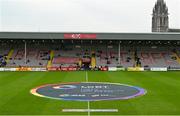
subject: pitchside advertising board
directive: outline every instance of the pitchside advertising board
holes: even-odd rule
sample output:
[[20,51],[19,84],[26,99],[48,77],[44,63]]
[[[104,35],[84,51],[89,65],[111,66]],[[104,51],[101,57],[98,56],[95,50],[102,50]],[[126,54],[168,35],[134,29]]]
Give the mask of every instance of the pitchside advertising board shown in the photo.
[[22,67],[20,68],[0,68],[0,71],[47,71],[46,68],[34,68],[26,67]]
[[64,39],[96,39],[96,34],[64,34]]
[[[8,68],[0,68],[0,71],[72,71],[81,70],[76,67],[60,67],[62,68],[56,67],[40,68],[27,67],[15,68],[10,68],[6,67]],[[103,71],[125,71],[126,69],[122,67],[121,68],[117,67],[102,67],[98,70]],[[171,70],[166,67],[152,67],[151,66],[150,71],[168,71],[169,69],[169,71]],[[145,71],[143,67],[129,67],[128,66],[127,71]],[[171,69],[174,70],[180,70],[178,69]]]
[[78,69],[75,67],[60,67],[62,68],[56,67],[48,67],[47,70],[50,71],[76,71]]
[[144,68],[142,67],[129,67],[128,66],[127,71],[144,71]]
[[153,71],[167,71],[167,67],[151,67],[150,70]]
[[174,71],[180,71],[180,67],[171,67],[167,70]]
[[125,68],[121,67],[108,67],[108,71],[125,71]]

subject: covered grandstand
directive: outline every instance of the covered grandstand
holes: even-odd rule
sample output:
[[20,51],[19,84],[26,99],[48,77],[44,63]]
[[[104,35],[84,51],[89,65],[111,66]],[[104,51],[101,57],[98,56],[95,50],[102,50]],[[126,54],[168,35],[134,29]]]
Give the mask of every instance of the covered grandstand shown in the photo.
[[163,67],[169,69],[180,69],[180,33],[60,33],[56,32],[52,33],[48,32],[1,32],[0,35],[0,67],[45,67],[51,70],[91,70],[108,70],[109,67],[113,67],[126,68],[141,68],[146,69]]

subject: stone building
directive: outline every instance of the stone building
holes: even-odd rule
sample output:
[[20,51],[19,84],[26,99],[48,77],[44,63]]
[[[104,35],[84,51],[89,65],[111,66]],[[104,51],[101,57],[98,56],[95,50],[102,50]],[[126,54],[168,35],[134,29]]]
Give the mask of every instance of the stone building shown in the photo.
[[169,17],[168,8],[164,0],[157,0],[153,9],[152,20],[152,32],[180,32],[180,29],[170,29],[169,26]]
[[169,19],[168,14],[169,16],[168,9],[165,2],[163,1],[165,0],[157,0],[157,1],[153,9],[152,24],[152,32],[168,32],[169,26]]

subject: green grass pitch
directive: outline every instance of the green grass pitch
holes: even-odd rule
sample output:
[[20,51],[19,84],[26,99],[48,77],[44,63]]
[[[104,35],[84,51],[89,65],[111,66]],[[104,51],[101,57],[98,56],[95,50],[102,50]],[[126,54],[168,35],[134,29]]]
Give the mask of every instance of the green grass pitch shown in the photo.
[[[96,113],[91,112],[90,115],[125,115],[125,114],[129,115],[133,114],[140,115],[173,115],[180,114],[180,72],[126,72],[95,72],[88,71],[88,82],[107,82],[116,83],[127,84],[140,87],[146,89],[147,91],[146,95],[131,99],[127,100],[101,101],[90,102],[90,109],[118,109],[118,112],[110,113]],[[64,101],[45,98],[38,97],[31,94],[30,91],[33,88],[45,84],[50,84],[64,82],[86,82],[86,71],[81,71],[79,72],[0,72],[0,115],[27,115],[25,114],[34,115],[89,115],[85,112],[77,113],[68,113],[62,112],[62,109],[87,109],[88,105],[88,102],[68,101]]]

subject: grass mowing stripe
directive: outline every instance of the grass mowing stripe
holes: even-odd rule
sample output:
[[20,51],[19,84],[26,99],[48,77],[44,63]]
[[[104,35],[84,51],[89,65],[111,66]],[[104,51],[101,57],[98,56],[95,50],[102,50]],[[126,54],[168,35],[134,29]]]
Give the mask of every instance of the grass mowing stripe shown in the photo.
[[[148,94],[142,97],[141,100],[142,100],[147,97],[149,97],[149,95],[149,94],[156,93],[153,95],[157,96],[158,97],[154,99],[158,99],[159,102],[156,103],[166,103],[167,101],[162,98],[166,96],[163,96],[158,96],[156,95],[158,90],[159,89],[160,89],[159,94],[160,92],[160,95],[162,94],[162,89],[164,88],[163,86],[167,87],[166,86],[168,86],[163,84],[165,83],[159,82],[158,79],[157,81],[155,76],[154,78],[153,75],[154,73],[157,77],[158,74],[157,72],[151,72],[152,74],[149,74],[145,72],[141,72],[135,73],[131,72],[133,73],[128,73],[131,77],[131,78],[135,78],[133,79],[137,78],[139,81],[137,84],[136,82],[135,84],[139,85],[139,82],[142,84],[140,85],[142,86],[146,89],[148,88]],[[150,97],[148,102],[147,100],[145,103],[146,103],[150,106],[153,103],[148,103],[151,99]],[[165,76],[160,76],[156,78],[159,78],[160,80],[164,79],[163,77]],[[140,110],[143,110],[141,109],[145,107],[140,108],[140,106],[136,107],[139,108],[139,112],[143,112]],[[162,109],[167,109],[167,107],[165,107],[166,105],[163,105]],[[174,105],[167,103],[168,106],[169,105],[171,107]],[[148,106],[147,110],[155,108],[154,107],[153,105],[153,108],[149,108]],[[167,95],[170,93],[167,93],[166,90],[164,93]],[[143,80],[146,80],[146,82],[141,81]],[[158,86],[156,87],[152,86],[154,85]],[[167,110],[165,111],[163,112],[165,112],[169,111]],[[150,90],[149,88],[150,86],[151,88]],[[156,107],[158,106],[160,105],[156,105]],[[170,87],[170,86],[168,87],[169,89]],[[153,102],[155,100],[151,101]],[[148,112],[144,113],[147,114],[147,113]],[[124,72],[126,73],[128,72]],[[137,100],[139,100],[138,98]],[[141,103],[140,101],[139,103]],[[174,108],[176,108],[175,106]],[[150,113],[149,111],[148,113]]]
[[[79,108],[83,109],[87,107],[87,106],[86,102],[70,101],[57,100],[51,99],[47,99],[46,97],[46,100],[50,101],[41,109],[43,109],[45,110],[40,113],[44,115],[45,115],[49,114],[48,115],[56,114],[54,115],[73,115],[71,114],[78,115],[84,115],[87,114],[82,112],[80,113],[64,112],[60,112],[63,110],[61,109],[72,109],[72,108],[74,109]],[[66,82],[64,83],[73,82],[80,82],[84,80],[85,80],[84,72],[82,71],[78,72],[66,72],[60,73],[60,72],[53,74],[55,73],[51,73],[51,76],[57,79],[60,79],[57,81],[52,83],[58,83],[63,82],[61,83]]]
[[[0,79],[5,77],[9,77],[7,76],[12,74],[10,73],[14,73],[12,72],[4,72],[0,71]],[[19,73],[20,72],[13,72],[15,73]]]
[[[173,110],[178,108],[177,107],[171,100],[167,100],[168,97],[171,97],[169,91],[171,90],[167,90],[171,88],[171,86],[165,82],[164,84],[165,77],[161,75],[162,74],[156,72],[156,73],[154,72],[150,74],[144,73],[139,73],[139,76],[144,77],[150,78],[147,80],[146,78],[146,82],[143,82],[147,84],[145,86],[148,88],[148,94],[144,97],[142,99],[147,97],[150,102],[150,104],[149,102],[147,107],[146,105],[143,107],[142,108],[147,108],[148,111],[150,105],[152,108],[150,109],[154,111],[152,112],[155,114],[166,114],[170,112],[167,112],[169,108],[174,108],[171,110],[171,114],[175,111]],[[139,106],[136,108],[140,108],[139,110],[141,110],[141,108]],[[160,107],[161,109],[160,111],[156,110],[159,109]],[[151,112],[145,112],[145,114],[149,113]],[[147,87],[147,86],[151,86],[151,88]],[[146,83],[148,82],[149,80],[149,84]],[[173,89],[172,89],[173,91],[175,90]],[[162,103],[161,104],[161,105],[158,104]],[[146,103],[148,102],[147,100]],[[157,109],[155,109],[156,107]],[[159,77],[156,77],[157,76]],[[142,79],[141,80],[142,82]]]
[[[39,98],[40,97],[34,96],[32,97],[36,97],[38,98],[37,99],[41,99],[38,101],[42,104],[41,107],[36,108],[40,110],[38,112],[41,114],[51,115],[54,114],[59,114],[59,106],[57,104],[59,103],[59,104],[63,104],[65,103],[60,103],[61,102],[60,101],[52,99],[44,98]],[[59,76],[59,72],[48,72],[42,79],[38,81],[36,85],[34,85],[34,87],[41,86],[41,85],[50,84],[59,83],[63,81],[67,76],[67,73],[69,72],[62,72],[61,76],[60,74]],[[34,112],[32,111],[31,111],[32,113]]]
[[152,73],[149,75],[145,73],[140,73],[144,75],[140,75],[143,76],[145,75],[146,77],[150,77],[152,81],[153,79],[154,81],[157,85],[157,89],[158,87],[163,85],[165,87],[161,88],[164,89],[166,92],[166,89],[170,88],[172,88],[170,89],[174,91],[175,89],[178,93],[178,88],[176,87],[180,87],[180,83],[179,82],[175,82],[172,78],[175,78],[173,77],[170,78],[165,75],[162,75],[162,73]]
[[65,82],[81,82],[85,80],[84,77],[85,79],[84,72],[82,71],[76,71],[74,72],[68,72],[66,78],[62,81]]
[[160,75],[162,75],[165,79],[163,80],[169,79],[167,80],[168,82],[170,78],[171,83],[173,80],[173,84],[178,85],[180,85],[180,75],[179,77],[180,73],[180,72],[173,72],[175,71],[167,73],[165,72],[161,72]]
[[[115,83],[126,84],[134,86],[143,87],[144,84],[137,80],[134,76],[134,74],[132,75],[131,73],[117,72],[114,73],[112,72],[106,74],[110,77],[108,78],[112,78],[113,81],[111,82]],[[138,109],[136,109],[136,103],[135,105],[132,101],[135,99],[128,99],[130,100],[125,100],[113,101],[114,103],[114,105],[116,101],[118,105],[116,106],[118,107],[120,112],[122,112],[123,115],[123,113],[134,114],[138,114]],[[124,104],[127,108],[127,105],[130,109],[131,107],[131,112],[127,112],[126,109],[124,109],[125,107],[124,108]],[[140,97],[136,97],[138,98],[134,98],[137,99],[141,99]],[[123,105],[121,105],[122,103]]]
[[112,82],[112,79],[111,78],[107,78],[107,74],[104,72],[94,71],[96,72],[91,71],[90,70],[88,74],[89,76],[89,81],[94,82]]
[[[107,109],[118,109],[119,112],[107,113],[105,114],[112,115],[110,114],[117,115],[119,114],[127,111],[127,109],[125,109],[124,105],[126,106],[130,108],[132,107],[132,113],[128,112],[126,112],[131,114],[136,113],[136,110],[134,108],[133,104],[127,100],[126,99],[125,105],[124,102],[125,101],[119,100],[115,100],[111,101],[103,101],[91,102],[92,107]],[[120,80],[124,78],[123,76],[127,74],[124,73],[120,74],[122,73],[112,72],[99,72],[93,73],[93,71],[90,77],[92,81],[93,80],[94,82],[94,80],[98,81],[102,82],[100,81],[106,82],[117,83],[128,84],[126,83],[121,82],[123,81],[119,81],[120,78]],[[97,115],[102,115],[105,113],[92,113],[92,115],[99,114]],[[132,79],[128,79],[132,81]],[[119,76],[120,75],[122,76]]]
[[[21,79],[19,78],[23,77],[29,73],[27,72],[22,73],[16,72],[8,72],[8,75],[4,75],[4,77],[1,77],[0,80],[1,80],[0,83],[1,87],[15,81],[16,80]],[[0,72],[0,74],[1,74],[1,73]]]
[[[147,90],[149,92],[144,96],[133,99],[127,100],[120,101],[122,100],[110,101],[103,101],[91,102],[91,107],[96,109],[101,108],[114,108],[120,111],[116,113],[106,113],[106,115],[118,115],[122,114],[123,115],[134,114],[141,115],[139,114],[150,115],[160,115],[167,114],[171,115],[176,114],[180,114],[180,103],[179,105],[180,97],[180,93],[175,91],[180,90],[180,77],[179,79],[180,72],[94,72],[88,71],[88,80],[92,82],[101,82],[122,83],[141,87]],[[0,71],[0,82],[3,86],[0,85],[0,93],[0,100],[1,98],[0,104],[4,104],[0,106],[0,113],[5,115],[9,113],[18,115],[23,114],[28,114],[39,115],[44,114],[55,115],[73,115],[71,114],[80,115],[87,115],[87,113],[64,113],[59,109],[80,108],[84,109],[87,108],[87,103],[85,102],[60,101],[37,97],[32,95],[28,93],[30,89],[35,87],[41,85],[49,83],[70,82],[81,82],[85,80],[84,75],[86,73],[78,71],[80,72],[37,72],[25,73],[24,78],[17,78],[16,73],[21,76],[23,72],[19,72],[13,73],[13,78],[15,78],[14,83],[12,78],[8,78],[9,72],[5,72],[8,74],[2,74]],[[96,113],[94,112],[90,115],[104,115],[104,113]],[[16,90],[19,87],[25,88],[20,90]],[[10,83],[4,84],[4,82],[8,82],[9,79]],[[8,101],[9,98],[13,98],[11,99]],[[15,89],[13,91],[11,88]]]
[[[33,74],[35,73],[25,73],[28,74],[23,76],[25,77],[19,77],[19,79],[13,82],[6,85],[7,86],[3,86],[1,87],[0,85],[0,89],[4,90],[2,91],[1,91],[0,95],[0,99],[4,101],[5,102],[0,102],[0,107],[4,104],[10,102],[11,102],[11,99],[12,101],[15,96],[16,96],[22,91],[27,88],[28,88],[28,91],[27,92],[29,96],[30,86],[33,84],[40,79],[41,79],[42,76],[38,75],[39,76],[35,79],[34,80],[31,76],[35,75]],[[30,78],[27,78],[28,75],[30,75]]]

